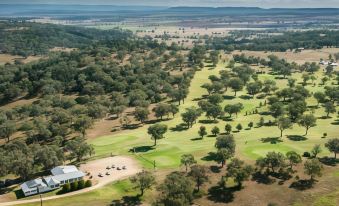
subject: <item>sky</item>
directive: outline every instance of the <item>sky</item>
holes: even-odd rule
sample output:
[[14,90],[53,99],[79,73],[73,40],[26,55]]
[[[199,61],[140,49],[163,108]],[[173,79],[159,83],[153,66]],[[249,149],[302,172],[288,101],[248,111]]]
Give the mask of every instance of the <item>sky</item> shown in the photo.
[[339,0],[122,0],[59,0],[0,0],[0,4],[65,4],[69,4],[98,5],[133,5],[156,6],[164,6],[168,7],[179,6],[209,6],[213,7],[224,6],[242,6],[251,7],[274,8],[329,8],[339,8]]

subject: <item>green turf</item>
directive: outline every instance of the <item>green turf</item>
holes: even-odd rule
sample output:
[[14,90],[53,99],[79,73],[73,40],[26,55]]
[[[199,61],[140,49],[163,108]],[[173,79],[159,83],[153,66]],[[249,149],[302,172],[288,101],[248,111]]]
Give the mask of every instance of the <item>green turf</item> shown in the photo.
[[[230,89],[224,94],[226,98],[222,105],[240,102],[244,104],[244,109],[233,121],[227,122],[221,120],[216,124],[205,124],[197,123],[191,129],[182,131],[173,131],[169,130],[165,135],[166,138],[158,141],[158,145],[154,148],[148,151],[137,153],[150,161],[155,160],[158,168],[178,168],[181,154],[192,153],[199,161],[211,151],[215,151],[214,147],[215,137],[206,137],[202,140],[193,140],[198,137],[197,130],[202,125],[207,126],[208,133],[213,126],[218,126],[222,131],[226,123],[230,123],[234,128],[239,123],[243,124],[244,129],[238,133],[233,133],[237,142],[237,155],[246,159],[253,160],[260,156],[264,155],[270,151],[279,151],[285,153],[291,150],[296,151],[301,154],[306,151],[309,151],[316,144],[321,144],[323,148],[321,155],[330,155],[324,146],[327,139],[335,136],[338,126],[330,123],[334,122],[335,118],[329,119],[318,119],[317,126],[310,129],[305,141],[296,141],[288,139],[285,135],[303,135],[305,130],[295,123],[292,129],[284,131],[283,141],[275,143],[271,142],[263,142],[262,139],[269,138],[275,138],[279,136],[280,132],[276,126],[247,129],[247,124],[252,121],[255,125],[259,120],[261,116],[257,114],[245,116],[246,111],[250,112],[256,108],[260,111],[266,111],[268,107],[257,108],[259,103],[265,101],[256,98],[250,99],[241,98],[243,94],[247,96],[246,91],[238,92],[237,97],[233,98],[234,94]],[[111,135],[97,138],[89,142],[94,145],[96,151],[96,155],[101,157],[112,153],[118,155],[134,155],[130,150],[134,147],[152,146],[153,142],[147,133],[148,124],[144,127],[133,130],[125,131],[117,135]],[[205,68],[201,71],[196,72],[195,76],[191,83],[190,92],[184,104],[180,106],[180,113],[186,108],[192,106],[197,106],[198,99],[207,94],[206,90],[200,87],[204,83],[209,82],[208,76],[213,74],[217,76],[221,69],[225,69],[225,65],[220,64],[216,69]],[[182,121],[179,113],[175,118],[164,122],[170,129],[183,122]],[[275,79],[279,88],[287,87],[287,80]],[[323,90],[323,86],[318,86],[306,85],[311,92]],[[137,158],[144,167],[153,167],[150,163],[141,158]],[[260,80],[269,79],[274,79],[274,76],[267,74],[259,75]],[[323,108],[315,110],[315,116],[320,117],[325,114]],[[315,105],[316,102],[314,98],[308,98],[308,105]],[[301,74],[297,73],[292,76],[301,82]],[[320,138],[324,132],[328,132],[328,138]],[[270,116],[263,116],[266,121],[274,119]],[[315,75],[319,77],[323,74],[319,72]],[[206,117],[202,116],[199,120],[206,120]],[[317,79],[318,84],[321,78]],[[330,85],[330,81],[326,84]]]

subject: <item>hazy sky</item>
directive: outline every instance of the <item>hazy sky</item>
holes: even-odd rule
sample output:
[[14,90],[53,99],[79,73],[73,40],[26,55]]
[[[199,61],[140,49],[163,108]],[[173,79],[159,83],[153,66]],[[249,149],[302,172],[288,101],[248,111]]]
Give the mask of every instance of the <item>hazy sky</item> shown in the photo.
[[293,8],[298,7],[308,8],[315,7],[328,7],[332,8],[334,7],[339,8],[339,0],[0,0],[0,3],[7,4],[18,4],[16,3],[37,4],[88,4],[119,5],[136,5],[169,6],[247,6],[252,7],[252,6],[268,8],[269,7],[289,7]]

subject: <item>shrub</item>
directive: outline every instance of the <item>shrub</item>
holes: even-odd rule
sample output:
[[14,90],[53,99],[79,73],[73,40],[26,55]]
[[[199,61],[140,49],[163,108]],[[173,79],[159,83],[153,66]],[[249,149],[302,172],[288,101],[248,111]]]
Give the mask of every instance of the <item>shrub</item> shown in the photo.
[[326,138],[327,137],[327,133],[323,133],[323,138]]
[[63,193],[67,193],[70,192],[71,188],[70,184],[68,183],[67,183],[63,185],[62,190]]
[[78,189],[83,189],[85,186],[85,181],[84,180],[80,180],[79,182],[78,180]]
[[304,152],[303,155],[303,157],[311,157],[311,156],[310,152]]
[[91,187],[92,185],[92,181],[91,180],[87,180],[85,183],[85,187]]
[[72,182],[70,186],[71,187],[71,191],[74,191],[78,189],[78,182],[76,181],[77,182]]

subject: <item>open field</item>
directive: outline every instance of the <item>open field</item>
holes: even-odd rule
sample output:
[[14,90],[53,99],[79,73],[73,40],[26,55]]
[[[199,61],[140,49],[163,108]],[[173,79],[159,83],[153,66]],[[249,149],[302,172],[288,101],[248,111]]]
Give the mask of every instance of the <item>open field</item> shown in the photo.
[[18,60],[24,63],[27,63],[38,60],[42,57],[40,56],[30,56],[26,58],[20,56],[7,54],[0,54],[0,65],[3,65],[7,63],[14,63],[15,60]]

